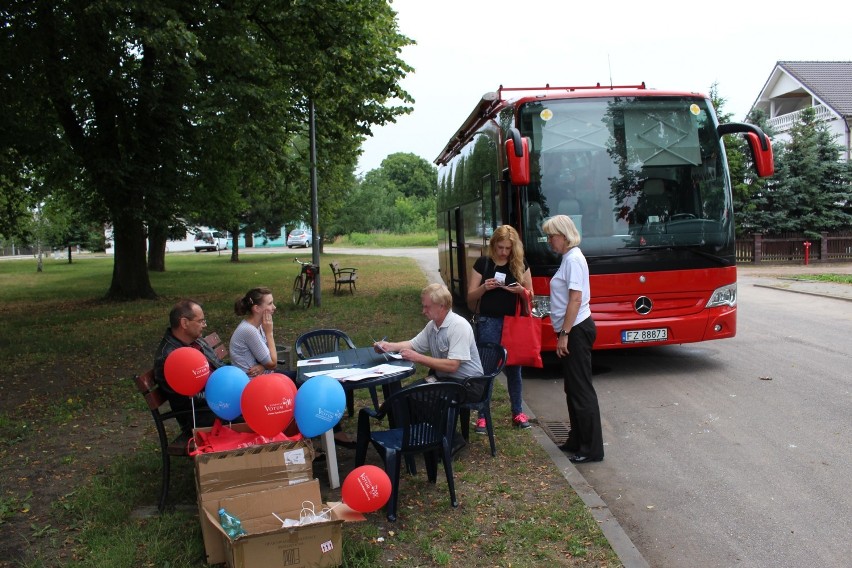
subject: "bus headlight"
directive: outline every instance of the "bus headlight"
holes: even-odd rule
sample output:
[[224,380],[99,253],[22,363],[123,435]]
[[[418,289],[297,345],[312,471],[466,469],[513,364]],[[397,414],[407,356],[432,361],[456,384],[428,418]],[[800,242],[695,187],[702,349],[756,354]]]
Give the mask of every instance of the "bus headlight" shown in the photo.
[[536,295],[533,297],[532,304],[533,308],[532,313],[533,317],[543,318],[550,314],[550,296]]
[[723,306],[725,305],[733,307],[736,305],[737,295],[737,286],[736,283],[724,286],[722,286],[714,291],[706,305],[705,308],[709,308]]

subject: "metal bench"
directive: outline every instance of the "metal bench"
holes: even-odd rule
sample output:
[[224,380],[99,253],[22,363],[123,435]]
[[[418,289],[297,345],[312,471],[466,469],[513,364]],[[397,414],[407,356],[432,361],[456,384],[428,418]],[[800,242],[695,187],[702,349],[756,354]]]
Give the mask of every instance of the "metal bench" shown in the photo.
[[348,285],[350,293],[354,294],[354,289],[356,288],[357,272],[357,268],[347,267],[339,267],[339,263],[335,261],[329,264],[332,270],[334,278],[334,295],[338,294],[342,289],[343,286]]

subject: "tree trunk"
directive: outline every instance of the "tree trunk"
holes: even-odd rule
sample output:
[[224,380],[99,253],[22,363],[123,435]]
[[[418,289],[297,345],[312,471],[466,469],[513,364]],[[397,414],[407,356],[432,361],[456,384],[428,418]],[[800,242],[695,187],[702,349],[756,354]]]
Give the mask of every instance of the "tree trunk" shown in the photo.
[[165,252],[167,241],[166,230],[161,231],[157,230],[153,227],[149,227],[148,242],[148,261],[147,265],[149,271],[161,272],[165,272]]
[[146,261],[146,245],[145,228],[142,220],[136,217],[131,208],[125,208],[124,211],[113,211],[114,227],[114,267],[111,285],[107,295],[108,300],[117,300],[155,299],[157,295],[151,286]]
[[[239,246],[238,242],[240,234],[238,230],[232,230],[231,233],[233,236],[232,240],[231,255],[230,262],[239,262]],[[247,247],[249,238],[247,234],[246,237]]]
[[253,239],[254,235],[251,231],[247,231],[245,235],[245,245],[248,249],[248,247],[253,247]]
[[69,244],[68,247],[68,264],[72,264],[72,245]]

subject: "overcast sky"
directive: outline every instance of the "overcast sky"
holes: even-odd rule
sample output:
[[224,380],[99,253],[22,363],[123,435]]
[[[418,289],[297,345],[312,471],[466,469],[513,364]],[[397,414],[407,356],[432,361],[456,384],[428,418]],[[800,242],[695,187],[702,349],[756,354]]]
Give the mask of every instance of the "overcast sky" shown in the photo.
[[669,0],[630,1],[626,0],[393,0],[392,7],[398,14],[399,31],[417,43],[404,49],[400,57],[415,69],[401,83],[415,100],[413,113],[399,118],[395,124],[374,128],[374,135],[365,142],[358,170],[361,174],[378,167],[387,155],[397,152],[412,152],[432,162],[484,94],[499,87],[578,86],[604,84],[629,85],[645,82],[648,88],[695,91],[707,94],[714,81],[735,121],[743,119],[779,60],[852,61],[848,27],[852,17],[852,4],[768,3],[739,0],[688,2]]

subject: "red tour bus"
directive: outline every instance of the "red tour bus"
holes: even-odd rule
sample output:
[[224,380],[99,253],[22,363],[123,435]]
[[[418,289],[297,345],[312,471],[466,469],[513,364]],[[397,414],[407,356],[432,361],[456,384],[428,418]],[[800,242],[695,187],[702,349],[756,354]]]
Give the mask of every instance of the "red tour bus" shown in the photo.
[[720,125],[709,98],[693,92],[655,91],[641,86],[506,88],[485,95],[434,162],[439,165],[437,212],[440,273],[457,301],[466,303],[467,285],[474,261],[485,252],[493,228],[504,223],[514,226],[521,235],[533,278],[535,315],[541,319],[543,350],[554,350],[556,341],[549,318],[549,281],[562,259],[549,248],[540,226],[547,216],[569,214],[582,234],[581,246],[589,265],[593,315],[599,331],[594,349],[605,349],[696,342],[735,336],[737,283],[735,260],[735,238],[730,177],[722,140],[725,134],[743,133],[751,150],[754,168],[761,177],[773,175],[773,155],[768,137],[755,125],[737,123]]

